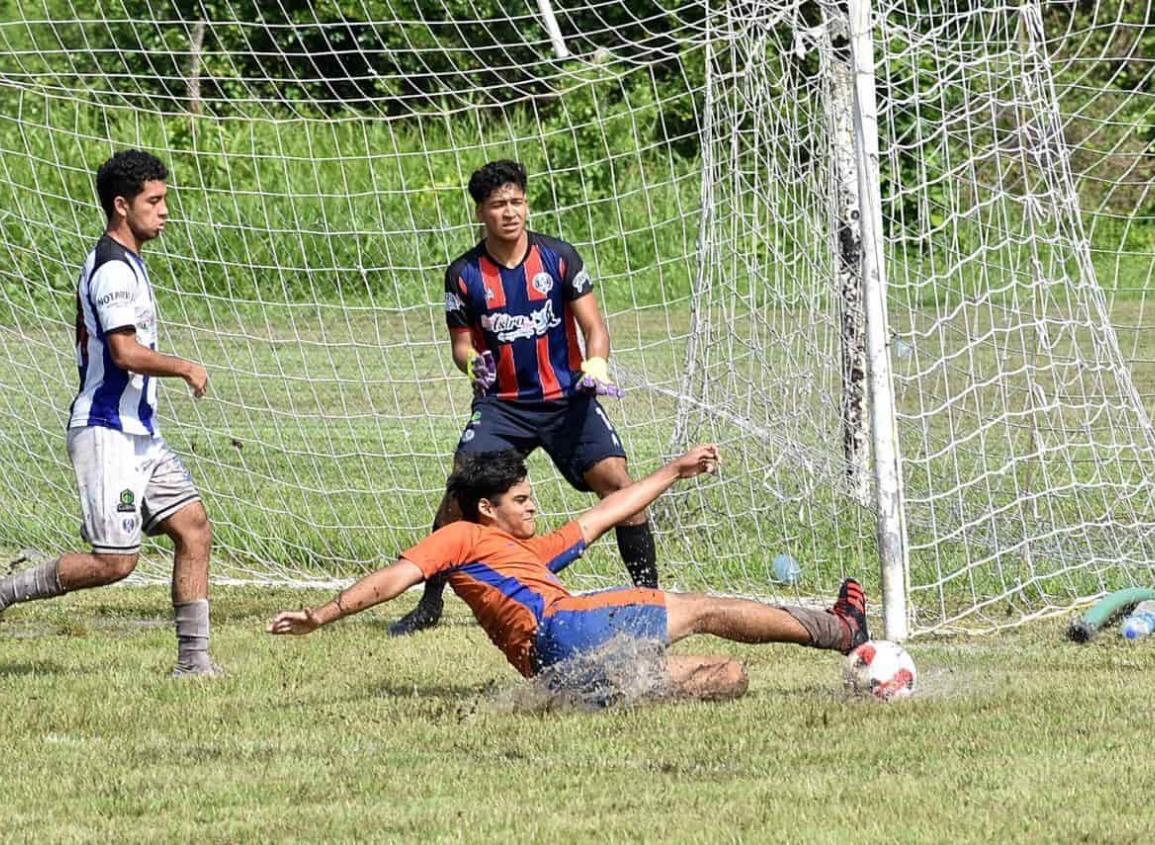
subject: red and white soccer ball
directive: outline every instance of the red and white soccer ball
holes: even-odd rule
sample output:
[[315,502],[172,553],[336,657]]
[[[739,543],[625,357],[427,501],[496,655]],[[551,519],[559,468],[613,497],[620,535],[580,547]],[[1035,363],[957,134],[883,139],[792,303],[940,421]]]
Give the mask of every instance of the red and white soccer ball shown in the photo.
[[890,641],[878,640],[865,643],[856,648],[846,657],[844,667],[844,679],[847,689],[855,695],[874,698],[885,701],[893,701],[908,698],[914,693],[917,677],[915,665],[908,653],[898,644]]

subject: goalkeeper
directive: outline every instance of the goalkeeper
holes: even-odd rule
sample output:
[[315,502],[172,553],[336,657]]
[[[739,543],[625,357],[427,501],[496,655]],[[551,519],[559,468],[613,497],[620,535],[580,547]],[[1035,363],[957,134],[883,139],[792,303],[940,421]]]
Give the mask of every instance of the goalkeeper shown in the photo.
[[[640,587],[613,589],[586,595],[570,595],[555,575],[606,531],[643,509],[678,480],[714,471],[719,458],[716,446],[696,447],[635,484],[610,495],[556,532],[536,537],[536,509],[523,460],[516,451],[467,455],[449,480],[448,489],[462,508],[465,519],[445,526],[401,554],[399,561],[363,578],[322,607],[279,613],[267,628],[271,634],[308,634],[320,626],[394,598],[419,581],[445,576],[489,636],[516,669],[529,678],[552,668],[551,680],[574,692],[599,694],[609,686],[606,644],[624,639],[655,645],[662,658],[661,692],[708,699],[736,698],[746,692],[747,678],[740,664],[726,658],[664,654],[664,646],[698,632],[746,643],[787,642],[846,653],[868,639],[865,598],[856,580],[844,580],[837,603],[829,610],[775,607],[754,601],[697,594],[678,594]],[[565,673],[566,664],[580,667],[580,673]]]
[[[485,238],[450,264],[445,276],[445,308],[454,364],[470,378],[475,393],[469,419],[456,448],[455,467],[466,454],[512,449],[525,456],[542,446],[565,479],[578,490],[604,497],[631,484],[622,443],[597,397],[622,395],[608,376],[609,335],[581,257],[571,244],[527,230],[526,170],[520,163],[506,160],[488,163],[473,173],[468,185]],[[617,546],[634,585],[655,588],[658,584],[654,541],[645,510],[640,510],[615,527]],[[389,628],[392,635],[409,634],[435,625],[441,616],[444,578],[429,578],[418,606]],[[460,510],[448,493],[438,507],[433,530],[460,518]],[[577,331],[584,339],[584,359]]]

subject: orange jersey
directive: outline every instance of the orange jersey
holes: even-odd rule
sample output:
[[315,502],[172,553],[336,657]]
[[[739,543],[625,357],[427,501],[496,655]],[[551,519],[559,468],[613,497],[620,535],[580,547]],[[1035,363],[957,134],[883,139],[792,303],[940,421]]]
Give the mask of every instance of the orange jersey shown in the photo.
[[522,541],[496,528],[459,520],[436,531],[400,555],[418,566],[427,579],[440,573],[448,573],[448,582],[455,592],[470,608],[492,642],[500,648],[514,667],[527,677],[533,674],[534,644],[539,625],[547,608],[559,599],[571,596],[553,572],[584,553],[585,545],[578,522],[571,522],[554,533]]

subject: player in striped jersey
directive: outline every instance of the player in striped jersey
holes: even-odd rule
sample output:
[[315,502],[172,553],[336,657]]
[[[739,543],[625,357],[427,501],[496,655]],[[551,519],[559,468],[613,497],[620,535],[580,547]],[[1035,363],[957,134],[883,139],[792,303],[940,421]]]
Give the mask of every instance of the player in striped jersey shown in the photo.
[[106,231],[83,262],[77,293],[76,347],[80,387],[70,409],[67,443],[78,482],[83,517],[82,534],[91,545],[91,553],[72,553],[0,580],[0,612],[10,605],[117,582],[132,572],[137,563],[142,533],[169,535],[175,546],[172,590],[178,647],[175,675],[213,675],[220,672],[209,656],[208,573],[212,530],[198,491],[185,467],[160,436],[156,415],[156,378],[182,378],[197,398],[205,393],[208,375],[201,364],[158,352],[157,310],[152,287],[140,253],[142,245],[162,234],[167,217],[165,165],[150,154],[130,149],[116,154],[98,169],[95,188],[107,219]]
[[[576,249],[566,242],[527,230],[526,170],[520,163],[504,160],[488,163],[473,173],[468,186],[486,235],[477,245],[451,263],[445,275],[445,308],[454,364],[472,380],[475,394],[470,417],[456,448],[455,465],[466,454],[513,449],[525,456],[542,446],[561,474],[576,489],[604,497],[631,484],[626,453],[597,395],[621,396],[608,377],[609,335],[594,293],[594,285]],[[629,517],[614,529],[620,554],[635,586],[658,587],[654,542],[645,510]],[[389,629],[396,636],[434,626],[441,616],[444,578],[430,578],[418,606]],[[447,493],[438,510],[434,530],[460,517],[459,510]],[[584,339],[584,357],[577,333]]]

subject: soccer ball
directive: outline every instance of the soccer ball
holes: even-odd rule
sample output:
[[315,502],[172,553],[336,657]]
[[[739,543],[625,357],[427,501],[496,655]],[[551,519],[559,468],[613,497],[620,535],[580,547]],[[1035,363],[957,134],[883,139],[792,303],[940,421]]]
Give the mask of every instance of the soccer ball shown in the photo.
[[913,660],[901,646],[893,642],[882,640],[865,642],[849,653],[844,664],[844,681],[848,690],[857,696],[868,696],[885,701],[893,701],[910,697],[915,690],[917,674]]

